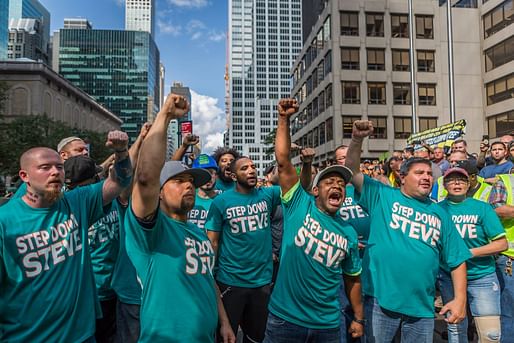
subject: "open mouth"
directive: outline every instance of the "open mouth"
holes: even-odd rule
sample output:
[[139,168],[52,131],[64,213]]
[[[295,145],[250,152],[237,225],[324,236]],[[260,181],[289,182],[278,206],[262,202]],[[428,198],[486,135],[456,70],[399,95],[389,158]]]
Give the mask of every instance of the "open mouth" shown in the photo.
[[339,207],[342,201],[342,194],[337,192],[332,192],[334,193],[329,194],[328,201],[331,206],[334,206]]

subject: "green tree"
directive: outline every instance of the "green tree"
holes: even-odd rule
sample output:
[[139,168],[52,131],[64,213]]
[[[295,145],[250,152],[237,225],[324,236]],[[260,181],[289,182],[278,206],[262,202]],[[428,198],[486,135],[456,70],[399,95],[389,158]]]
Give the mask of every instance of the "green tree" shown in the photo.
[[274,128],[265,138],[263,143],[265,146],[264,154],[267,156],[270,156],[274,154],[275,152],[275,144],[276,132],[276,128]]
[[0,81],[0,116],[5,114],[5,103],[8,97],[8,93],[9,87],[5,81]]

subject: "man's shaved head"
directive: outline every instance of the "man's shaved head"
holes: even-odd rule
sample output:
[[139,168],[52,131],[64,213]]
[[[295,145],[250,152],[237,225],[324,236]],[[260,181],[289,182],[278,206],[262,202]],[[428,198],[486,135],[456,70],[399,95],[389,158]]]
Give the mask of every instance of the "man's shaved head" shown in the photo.
[[28,150],[23,153],[20,158],[20,169],[27,169],[30,165],[35,159],[37,157],[44,154],[52,154],[59,155],[55,150],[45,147],[36,147]]

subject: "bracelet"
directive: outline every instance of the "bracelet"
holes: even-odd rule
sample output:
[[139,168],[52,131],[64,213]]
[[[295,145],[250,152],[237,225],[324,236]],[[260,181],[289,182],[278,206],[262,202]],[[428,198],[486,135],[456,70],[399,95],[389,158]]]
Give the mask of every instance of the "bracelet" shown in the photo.
[[353,319],[353,321],[361,325],[365,325],[366,321],[365,319]]

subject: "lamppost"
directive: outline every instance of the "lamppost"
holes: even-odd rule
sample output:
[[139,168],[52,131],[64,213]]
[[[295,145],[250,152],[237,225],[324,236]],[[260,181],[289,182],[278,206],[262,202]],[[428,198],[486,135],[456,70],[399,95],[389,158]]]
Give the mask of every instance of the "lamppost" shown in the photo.
[[409,24],[409,42],[410,64],[410,71],[411,93],[411,101],[412,123],[412,134],[417,133],[418,129],[417,121],[416,104],[417,98],[415,74],[415,58],[414,51],[415,53],[414,40],[414,17],[412,5],[412,0],[408,0]]
[[446,0],[447,8],[447,24],[448,46],[448,57],[449,79],[449,83],[450,117],[450,122],[456,122],[455,113],[455,102],[454,79],[454,74],[453,51],[453,42],[452,15],[452,11],[451,0]]

